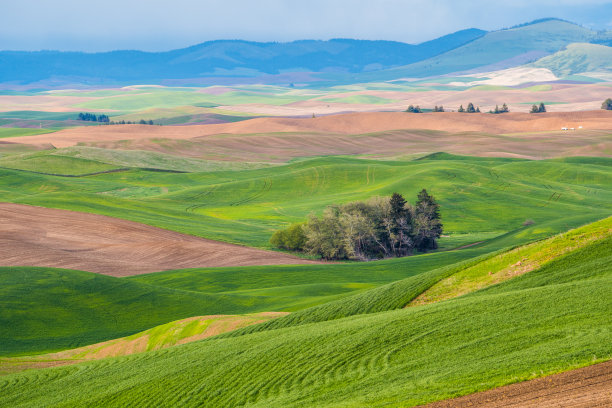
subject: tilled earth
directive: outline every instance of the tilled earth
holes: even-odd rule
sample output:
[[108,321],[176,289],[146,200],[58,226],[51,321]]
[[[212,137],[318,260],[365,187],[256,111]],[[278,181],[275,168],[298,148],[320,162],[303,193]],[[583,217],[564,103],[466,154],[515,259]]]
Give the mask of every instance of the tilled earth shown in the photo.
[[563,407],[579,408],[612,407],[612,360],[607,362],[586,367],[562,373],[506,386],[449,400],[442,401],[427,405],[426,408],[455,408],[470,407],[503,408],[526,408],[530,407],[545,408],[559,408]]
[[0,266],[42,266],[82,270],[113,276],[128,276],[165,270],[198,267],[244,266],[251,265],[295,264],[315,263],[307,260],[281,253],[245,247],[196,237],[133,222],[100,215],[0,202]]

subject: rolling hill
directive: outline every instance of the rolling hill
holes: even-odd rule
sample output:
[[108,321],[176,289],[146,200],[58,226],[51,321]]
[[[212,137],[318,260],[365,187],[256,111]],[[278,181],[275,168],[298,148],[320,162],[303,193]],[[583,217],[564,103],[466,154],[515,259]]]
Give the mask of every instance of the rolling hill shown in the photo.
[[609,32],[597,32],[559,19],[543,19],[511,28],[488,32],[477,29],[467,29],[416,45],[398,42],[337,39],[326,41],[304,40],[287,43],[260,43],[237,40],[218,40],[166,52],[117,51],[102,53],[92,53],[45,51],[34,52],[0,51],[0,82],[16,81],[26,83],[53,79],[54,83],[170,83],[174,84],[235,83],[256,83],[311,83],[328,84],[366,82],[430,76],[477,70],[483,72],[518,66],[556,52],[572,43],[593,43],[607,44],[612,36]]
[[0,404],[17,407],[89,405],[123,406],[136,404],[166,406],[251,406],[255,407],[316,406],[411,406],[456,396],[600,362],[612,358],[610,342],[612,327],[609,317],[612,305],[608,292],[612,284],[611,239],[607,237],[557,257],[543,266],[514,279],[453,299],[428,305],[381,312],[230,337],[221,337],[136,355],[49,369],[12,374],[0,378]]
[[[0,196],[4,201],[107,215],[211,239],[251,246],[269,248],[268,240],[274,231],[292,222],[302,222],[311,211],[320,212],[328,205],[363,199],[376,195],[390,195],[397,190],[411,200],[423,186],[433,193],[441,204],[445,228],[448,234],[461,234],[502,233],[515,230],[528,218],[540,223],[552,221],[569,211],[576,216],[605,216],[610,209],[610,158],[579,158],[572,160],[549,160],[535,161],[501,158],[476,158],[447,155],[432,155],[423,160],[401,161],[371,160],[342,157],[327,157],[293,161],[285,165],[259,169],[202,173],[176,173],[134,168],[118,173],[106,173],[75,177],[54,176],[19,170],[3,170],[0,179]],[[81,173],[72,157],[57,156],[56,166]]]
[[577,43],[592,42],[604,36],[610,36],[610,32],[602,34],[563,20],[553,19],[544,19],[512,28],[489,32],[483,36],[469,43],[440,55],[402,67],[394,68],[377,72],[360,74],[355,78],[365,82],[374,80],[425,77],[454,73],[482,72],[499,70],[525,64],[539,59],[549,54],[553,54],[571,43]]
[[[168,79],[229,76],[234,77],[249,77],[267,74],[277,74],[287,71],[317,72],[329,70],[354,72],[398,66],[429,58],[469,42],[483,35],[484,31],[476,29],[468,29],[417,45],[388,41],[375,41],[340,39],[325,41],[305,40],[288,43],[262,43],[234,40],[223,40],[207,42],[190,47],[166,52],[152,53],[137,51],[116,51],[104,53],[90,53],[48,51],[32,52],[0,51],[0,82],[17,81],[30,82],[53,78],[68,81],[101,82],[160,81]],[[288,82],[286,75],[282,81]]]
[[561,77],[581,73],[601,71],[612,71],[612,47],[603,45],[583,43],[577,43],[569,45],[563,50],[543,58],[531,64],[531,66],[550,69],[556,75]]

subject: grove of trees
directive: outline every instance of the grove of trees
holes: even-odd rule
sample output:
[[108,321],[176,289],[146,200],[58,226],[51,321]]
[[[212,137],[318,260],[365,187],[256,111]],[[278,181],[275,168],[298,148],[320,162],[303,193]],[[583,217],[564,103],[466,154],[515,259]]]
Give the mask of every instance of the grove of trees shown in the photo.
[[608,110],[612,110],[612,100],[611,98],[607,98],[602,104],[602,105],[601,109]]
[[409,105],[409,106],[406,110],[406,112],[415,113],[422,113],[422,112],[421,108],[417,105],[418,106]]
[[107,115],[101,114],[97,115],[90,113],[82,113],[82,112],[78,114],[77,120],[90,121],[103,123],[108,125],[123,124],[137,124],[154,125],[153,120],[146,120],[142,119],[138,122],[127,121],[123,120],[119,121],[110,121],[110,119]]
[[533,105],[530,111],[530,113],[542,113],[547,111],[543,102],[541,102],[539,106],[535,104]]
[[494,110],[490,110],[489,113],[496,114],[500,114],[509,112],[509,109],[506,103],[504,103],[500,109],[498,105],[497,104]]
[[286,229],[275,232],[270,240],[272,245],[284,249],[302,251],[330,260],[353,259],[362,261],[376,259],[406,256],[418,251],[422,252],[437,248],[437,240],[443,232],[438,203],[424,188],[418,195],[415,205],[409,205],[401,194],[395,193],[389,197],[374,197],[366,201],[358,201],[340,205],[328,206],[319,218],[312,213],[304,224],[294,224]]
[[82,112],[78,114],[78,120],[87,121],[91,121],[98,122],[107,123],[109,122],[109,118],[108,116],[103,114],[97,115],[90,113],[82,113]]
[[465,113],[479,113],[481,112],[479,107],[475,107],[471,102],[467,104],[467,109],[462,106],[464,105],[460,105],[458,112]]

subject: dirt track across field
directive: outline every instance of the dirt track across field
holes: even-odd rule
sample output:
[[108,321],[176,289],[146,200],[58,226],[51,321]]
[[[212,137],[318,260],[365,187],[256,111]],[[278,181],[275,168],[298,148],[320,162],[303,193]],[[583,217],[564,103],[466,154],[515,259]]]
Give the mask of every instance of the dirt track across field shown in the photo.
[[612,360],[604,363],[594,365],[558,374],[506,386],[449,400],[442,401],[423,406],[429,408],[451,408],[474,407],[497,408],[581,408],[612,407]]
[[298,133],[352,135],[358,135],[402,129],[419,129],[443,131],[455,133],[466,132],[481,132],[489,134],[504,134],[533,132],[560,131],[562,127],[607,130],[612,130],[612,111],[596,111],[558,112],[537,114],[519,113],[509,113],[501,115],[458,113],[454,112],[413,114],[402,112],[379,112],[340,114],[313,118],[258,118],[232,123],[186,126],[119,125],[82,127],[62,130],[55,133],[11,138],[11,142],[30,144],[52,144],[57,148],[73,146],[78,143],[107,142],[126,140],[159,139],[188,139],[206,136],[226,134]]
[[305,264],[314,262],[281,253],[245,247],[196,237],[133,222],[100,215],[6,203],[0,203],[0,266],[39,266],[75,269],[121,277],[179,268],[292,264]]

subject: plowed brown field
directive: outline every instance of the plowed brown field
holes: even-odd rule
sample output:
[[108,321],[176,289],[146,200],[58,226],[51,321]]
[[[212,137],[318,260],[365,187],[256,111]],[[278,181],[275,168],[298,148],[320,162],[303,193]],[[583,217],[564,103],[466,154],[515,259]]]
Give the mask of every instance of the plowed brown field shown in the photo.
[[563,127],[606,130],[612,130],[612,111],[597,110],[599,111],[558,112],[537,114],[519,113],[509,113],[500,115],[459,113],[453,112],[412,114],[401,112],[383,112],[342,114],[311,118],[259,118],[231,123],[190,126],[167,126],[119,125],[72,128],[49,134],[11,138],[11,142],[33,144],[51,143],[56,147],[66,147],[86,142],[90,142],[149,139],[189,139],[197,137],[224,134],[290,133],[311,133],[353,135],[402,129],[419,129],[436,130],[456,133],[461,132],[482,132],[492,134],[501,134],[548,131],[559,131]]
[[314,263],[309,261],[281,253],[256,249],[214,241],[153,227],[138,223],[105,216],[7,203],[0,203],[0,266],[39,266],[75,269],[115,276],[127,276],[179,268]]
[[530,407],[537,408],[579,408],[612,407],[612,361],[603,363],[529,381],[514,384],[454,399],[442,401],[424,406],[430,408],[450,408],[473,407],[500,408],[526,408]]

